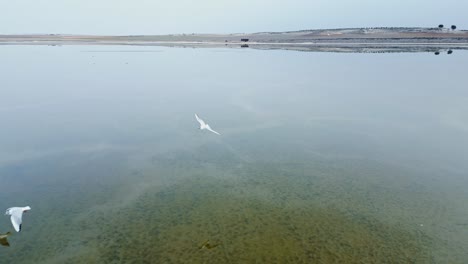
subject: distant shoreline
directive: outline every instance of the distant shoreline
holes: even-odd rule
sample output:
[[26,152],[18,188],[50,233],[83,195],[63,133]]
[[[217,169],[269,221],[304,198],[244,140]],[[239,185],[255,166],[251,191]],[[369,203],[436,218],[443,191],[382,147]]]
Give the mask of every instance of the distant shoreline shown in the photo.
[[29,35],[0,35],[0,45],[48,45],[52,46],[71,45],[110,45],[143,46],[190,47],[197,47],[216,48],[220,47],[233,48],[278,49],[306,51],[378,52],[435,52],[446,49],[459,49],[468,50],[468,30],[457,30],[433,28],[351,28],[349,29],[327,29],[280,32],[268,32],[244,34],[188,34],[166,35],[140,35],[118,36],[76,35],[49,34]]

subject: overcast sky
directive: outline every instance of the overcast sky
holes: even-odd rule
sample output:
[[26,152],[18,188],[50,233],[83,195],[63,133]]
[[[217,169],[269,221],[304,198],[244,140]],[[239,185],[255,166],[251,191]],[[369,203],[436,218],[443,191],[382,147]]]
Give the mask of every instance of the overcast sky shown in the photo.
[[441,23],[448,26],[455,24],[459,28],[468,29],[468,0],[448,0],[444,1],[426,0],[396,0],[392,1],[364,0],[286,0],[282,1],[274,0],[109,0],[0,0],[0,34],[46,33],[95,34],[157,34],[180,33],[242,33],[266,31],[279,31],[324,28],[387,26],[421,26],[425,27],[436,26]]

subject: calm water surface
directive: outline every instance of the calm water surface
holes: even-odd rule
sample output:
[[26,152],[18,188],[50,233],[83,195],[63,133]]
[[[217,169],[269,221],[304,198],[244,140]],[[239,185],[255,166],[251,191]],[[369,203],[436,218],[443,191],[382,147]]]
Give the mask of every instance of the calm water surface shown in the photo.
[[[69,47],[1,46],[0,51],[0,208],[29,205],[33,209],[23,216],[23,231],[8,238],[12,247],[0,247],[0,263],[466,263],[468,243],[468,97],[466,73],[468,53],[455,51],[453,55],[411,54],[346,54],[224,49],[184,49],[180,48],[79,46]],[[221,136],[198,130],[194,112],[205,119]],[[7,215],[0,218],[0,234],[13,230]]]

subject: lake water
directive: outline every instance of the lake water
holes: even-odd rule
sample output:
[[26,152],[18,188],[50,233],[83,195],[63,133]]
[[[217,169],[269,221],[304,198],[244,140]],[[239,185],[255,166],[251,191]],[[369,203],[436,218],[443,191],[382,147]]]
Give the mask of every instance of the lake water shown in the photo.
[[[243,49],[208,49],[141,47],[69,46],[0,46],[0,208],[29,205],[33,209],[23,216],[23,230],[16,234],[7,215],[0,218],[0,233],[14,231],[9,240],[11,247],[0,247],[0,263],[466,263],[468,256],[468,97],[467,81],[468,52],[456,51],[451,55],[426,53],[360,54],[316,53]],[[196,113],[222,135],[197,130]]]

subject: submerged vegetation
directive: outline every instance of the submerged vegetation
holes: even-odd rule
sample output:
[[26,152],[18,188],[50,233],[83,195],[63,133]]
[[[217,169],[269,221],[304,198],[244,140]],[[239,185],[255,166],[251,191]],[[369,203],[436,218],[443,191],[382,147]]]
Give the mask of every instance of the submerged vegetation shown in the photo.
[[[259,162],[255,164],[243,161],[221,146],[204,145],[202,149],[221,148],[221,152],[195,157],[194,153],[176,152],[151,157],[152,165],[143,171],[130,172],[107,192],[99,195],[97,190],[85,190],[69,196],[70,201],[76,201],[65,214],[50,212],[55,216],[34,223],[39,229],[54,226],[49,237],[40,237],[40,230],[30,230],[33,234],[29,239],[38,239],[32,248],[25,242],[18,248],[23,251],[21,258],[25,263],[74,263],[78,262],[123,263],[235,263],[239,261],[271,263],[323,263],[335,262],[358,263],[380,263],[390,261],[416,263],[427,263],[432,257],[431,248],[439,244],[434,238],[422,231],[418,225],[395,225],[395,221],[408,221],[406,214],[398,215],[398,203],[403,202],[412,209],[411,198],[402,196],[396,197],[384,187],[399,189],[399,183],[390,183],[382,173],[395,173],[394,169],[377,164],[371,165],[350,160],[334,161],[314,158],[309,165],[288,162],[272,163]],[[135,189],[128,186],[137,185],[128,180],[146,182],[146,189]],[[104,201],[100,206],[90,206],[96,199]],[[412,180],[399,182],[405,186]],[[162,185],[161,178],[166,178],[167,182]],[[79,207],[88,202],[87,209]],[[136,194],[125,190],[139,190]],[[385,218],[389,215],[393,218],[389,221]],[[82,211],[76,218],[76,211]],[[205,162],[209,158],[214,162]]]

